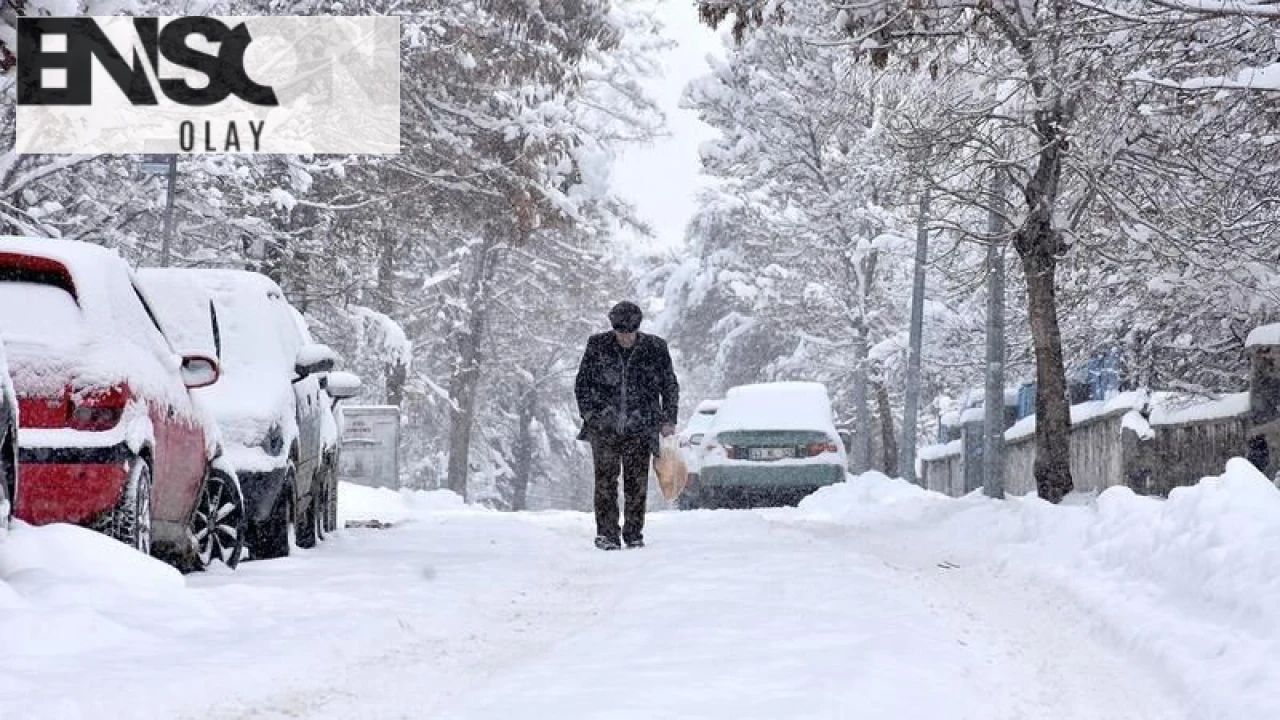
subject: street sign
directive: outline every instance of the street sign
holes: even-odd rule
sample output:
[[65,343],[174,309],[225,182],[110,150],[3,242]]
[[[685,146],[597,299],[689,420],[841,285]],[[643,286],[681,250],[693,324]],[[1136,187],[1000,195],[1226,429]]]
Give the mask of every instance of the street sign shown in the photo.
[[166,154],[148,154],[143,155],[139,167],[141,172],[145,174],[160,175],[168,175],[174,168],[174,156]]

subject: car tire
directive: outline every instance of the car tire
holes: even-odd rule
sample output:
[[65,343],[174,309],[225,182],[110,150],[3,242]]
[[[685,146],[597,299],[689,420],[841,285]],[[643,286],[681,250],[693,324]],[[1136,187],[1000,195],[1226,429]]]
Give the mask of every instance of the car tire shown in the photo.
[[0,481],[3,485],[3,495],[0,499],[0,530],[9,528],[12,515],[16,508],[17,497],[16,492],[18,465],[15,440],[12,435],[6,439],[0,452]]
[[315,523],[317,540],[321,542],[325,540],[327,535],[326,518],[326,510],[329,490],[327,482],[321,482],[313,494],[315,501],[314,515],[316,519]]
[[145,457],[136,457],[131,463],[129,475],[116,507],[104,515],[100,522],[95,525],[95,529],[147,555],[152,554],[153,522],[152,489],[153,485],[151,465]]
[[238,481],[226,470],[213,466],[209,471],[188,528],[196,563],[196,569],[203,570],[215,562],[221,562],[232,570],[238,565],[244,550],[247,518],[244,499]]
[[687,489],[679,495],[676,500],[677,506],[679,510],[686,511],[699,509],[699,505],[697,497]]
[[284,483],[267,519],[261,523],[251,526],[247,538],[251,556],[255,559],[272,559],[286,557],[290,554],[290,527],[292,523],[294,483],[295,475],[294,468],[290,465]]
[[307,502],[298,504],[298,510],[295,517],[296,544],[299,548],[308,549],[315,547],[318,539],[318,514],[320,489],[319,483],[322,479],[318,476],[313,478],[312,485],[312,491]]
[[330,532],[336,532],[338,528],[337,514],[338,508],[338,486],[336,466],[331,464],[328,473],[328,486],[327,499],[325,507],[325,521],[326,529]]

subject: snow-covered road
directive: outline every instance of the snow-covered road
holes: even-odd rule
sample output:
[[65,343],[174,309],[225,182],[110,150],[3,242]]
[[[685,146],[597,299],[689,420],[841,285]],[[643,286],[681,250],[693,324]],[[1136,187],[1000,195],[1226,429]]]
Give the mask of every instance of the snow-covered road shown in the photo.
[[[349,530],[317,549],[280,561],[244,564],[237,572],[200,574],[162,592],[146,578],[127,586],[54,577],[39,568],[7,578],[23,598],[50,597],[76,612],[28,611],[50,643],[20,643],[18,654],[0,652],[0,718],[713,718],[1172,720],[1191,717],[1173,683],[1117,647],[1075,606],[991,563],[967,564],[921,537],[814,521],[797,510],[652,514],[648,549],[604,554],[590,546],[590,520],[581,514],[506,514],[457,508],[440,510],[439,498],[418,495],[383,511],[395,528]],[[1,609],[0,631],[23,619]],[[14,538],[44,530],[20,527]]]

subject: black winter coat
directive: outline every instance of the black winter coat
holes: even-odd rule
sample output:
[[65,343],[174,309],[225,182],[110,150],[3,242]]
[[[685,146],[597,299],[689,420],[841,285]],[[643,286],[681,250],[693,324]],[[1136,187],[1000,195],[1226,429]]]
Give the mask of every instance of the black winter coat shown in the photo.
[[580,364],[575,384],[575,393],[583,425],[579,439],[587,440],[606,434],[629,436],[649,436],[655,444],[662,424],[675,425],[677,421],[679,388],[666,342],[658,336],[639,333],[628,357],[611,331],[591,336]]

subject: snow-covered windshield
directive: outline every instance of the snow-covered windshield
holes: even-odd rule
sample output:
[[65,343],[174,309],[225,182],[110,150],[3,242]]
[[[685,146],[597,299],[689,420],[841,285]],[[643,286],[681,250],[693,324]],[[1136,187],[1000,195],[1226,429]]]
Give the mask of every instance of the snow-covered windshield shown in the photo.
[[73,296],[64,288],[45,282],[0,279],[0,336],[10,343],[50,346],[73,347],[81,341],[83,336],[82,314]]
[[286,324],[278,322],[279,316],[263,298],[255,302],[243,297],[228,305],[225,297],[219,297],[216,304],[219,308],[218,317],[224,369],[231,376],[257,376],[262,374],[287,375],[291,373],[296,353],[296,342],[289,343],[285,334],[289,329]]

